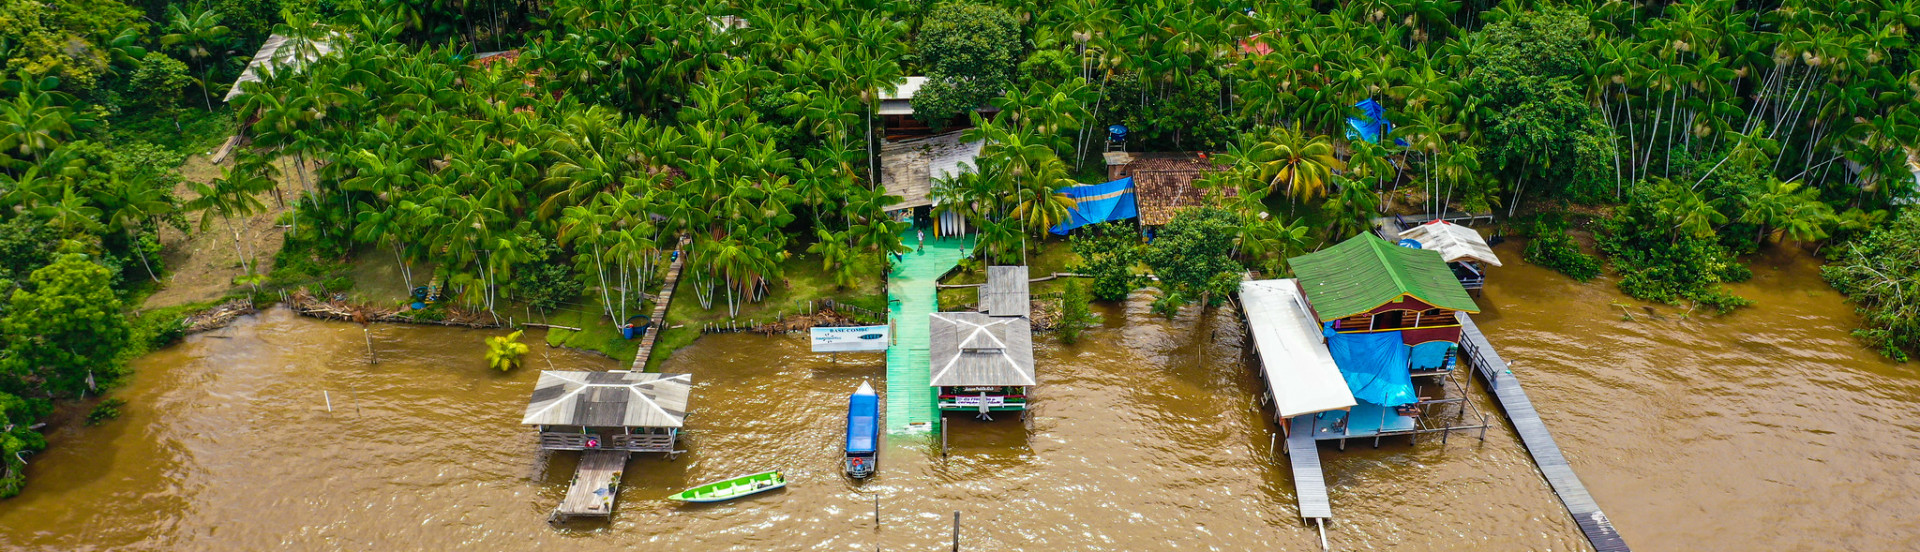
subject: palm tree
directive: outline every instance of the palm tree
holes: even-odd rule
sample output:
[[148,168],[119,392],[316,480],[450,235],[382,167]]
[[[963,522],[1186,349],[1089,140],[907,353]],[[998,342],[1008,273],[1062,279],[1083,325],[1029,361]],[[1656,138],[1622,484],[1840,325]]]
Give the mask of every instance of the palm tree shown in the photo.
[[1333,171],[1345,168],[1345,164],[1335,157],[1331,140],[1325,135],[1307,137],[1297,124],[1287,127],[1272,128],[1246,151],[1245,160],[1259,167],[1260,176],[1272,191],[1285,191],[1292,200],[1309,200],[1324,196]]
[[[207,109],[212,110],[209,88],[214,79],[206,60],[216,53],[226,51],[221,41],[229,32],[229,28],[221,24],[221,14],[210,7],[190,15],[182,11],[179,4],[170,4],[168,8],[168,19],[165,29],[169,32],[159,39],[163,46],[183,48],[188,57],[193,59],[200,72],[200,86]],[[222,64],[216,63],[211,67],[216,68]]]

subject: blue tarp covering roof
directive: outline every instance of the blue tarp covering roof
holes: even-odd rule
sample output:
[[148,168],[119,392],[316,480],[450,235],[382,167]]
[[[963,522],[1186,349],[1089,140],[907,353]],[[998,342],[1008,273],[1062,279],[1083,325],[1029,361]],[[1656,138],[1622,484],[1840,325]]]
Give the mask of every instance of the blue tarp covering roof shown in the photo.
[[1338,333],[1332,330],[1329,322],[1324,331],[1329,349],[1356,400],[1391,407],[1417,402],[1409,370],[1409,348],[1403,343],[1400,330],[1363,333]]
[[[1390,134],[1393,127],[1392,123],[1385,117],[1384,107],[1370,97],[1353,105],[1364,113],[1364,117],[1348,117],[1347,122],[1349,127],[1346,133],[1348,139],[1358,138],[1373,143],[1380,143],[1382,136]],[[1395,139],[1394,144],[1403,146],[1407,145],[1403,140]]]
[[1078,202],[1071,212],[1070,220],[1054,227],[1050,231],[1057,235],[1064,235],[1074,228],[1104,222],[1129,219],[1137,216],[1133,179],[1131,177],[1101,184],[1075,186],[1063,189],[1062,193]]
[[846,453],[869,453],[876,451],[878,430],[877,395],[872,392],[870,388],[863,386],[862,390],[850,396],[846,443]]

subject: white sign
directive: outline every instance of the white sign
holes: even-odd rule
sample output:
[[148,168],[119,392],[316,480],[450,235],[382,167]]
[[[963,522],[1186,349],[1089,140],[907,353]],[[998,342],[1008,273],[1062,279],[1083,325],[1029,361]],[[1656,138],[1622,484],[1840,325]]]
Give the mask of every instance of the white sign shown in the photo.
[[1005,396],[975,396],[958,396],[954,397],[954,405],[964,407],[979,407],[984,400],[986,406],[993,407],[1005,406]]
[[812,352],[841,352],[886,351],[889,343],[889,327],[884,325],[876,326],[842,327],[815,327],[810,329]]

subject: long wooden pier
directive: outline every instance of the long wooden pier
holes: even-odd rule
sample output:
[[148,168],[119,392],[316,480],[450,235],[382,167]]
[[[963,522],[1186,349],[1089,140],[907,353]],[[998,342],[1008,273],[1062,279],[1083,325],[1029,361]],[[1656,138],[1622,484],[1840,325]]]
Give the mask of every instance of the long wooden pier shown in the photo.
[[1506,370],[1506,364],[1467,313],[1456,313],[1462,325],[1461,347],[1471,361],[1476,373],[1480,374],[1504,410],[1542,473],[1595,550],[1599,552],[1627,552],[1631,550],[1577,477],[1535,409],[1517,377]]
[[630,453],[623,451],[589,450],[582,453],[574,478],[565,497],[558,508],[552,513],[550,521],[564,522],[576,517],[611,517],[623,470]]
[[1320,462],[1317,441],[1314,436],[1314,425],[1313,414],[1298,416],[1291,420],[1291,429],[1286,441],[1300,513],[1303,521],[1332,519],[1332,515],[1322,466]]
[[650,319],[651,323],[644,333],[630,371],[641,372],[646,370],[651,351],[666,323],[666,314],[679,277],[689,254],[687,250],[691,239],[682,236],[676,247],[676,255],[669,267]]

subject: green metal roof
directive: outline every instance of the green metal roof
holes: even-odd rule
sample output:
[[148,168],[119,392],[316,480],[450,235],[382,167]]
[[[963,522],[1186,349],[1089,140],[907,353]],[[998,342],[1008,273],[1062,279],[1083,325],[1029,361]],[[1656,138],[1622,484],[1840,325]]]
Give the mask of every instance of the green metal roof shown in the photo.
[[1453,274],[1438,252],[1397,246],[1371,233],[1366,233],[1318,252],[1292,258],[1288,261],[1320,321],[1324,322],[1363,313],[1408,295],[1433,306],[1472,313],[1479,312],[1477,306]]

